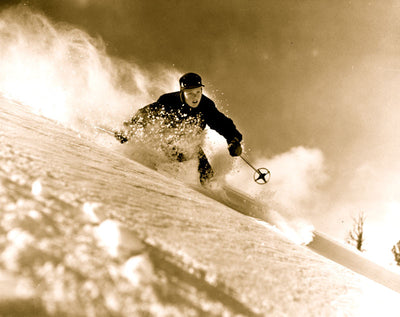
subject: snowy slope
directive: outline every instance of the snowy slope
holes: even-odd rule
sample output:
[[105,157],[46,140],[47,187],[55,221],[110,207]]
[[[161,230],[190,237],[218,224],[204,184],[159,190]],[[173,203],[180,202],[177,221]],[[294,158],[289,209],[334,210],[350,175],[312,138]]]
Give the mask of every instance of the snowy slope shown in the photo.
[[[400,293],[400,274],[382,266],[370,260],[352,247],[339,242],[318,231],[313,230],[313,240],[309,242],[305,243],[310,249],[321,255],[373,280],[395,291]],[[260,219],[275,227],[278,226],[274,223],[275,219],[269,214],[269,206],[266,204],[262,204],[236,189],[224,186],[222,190],[215,192],[193,186],[197,190],[214,199],[243,214]]]
[[266,224],[244,215],[194,190],[181,182],[162,175],[135,162],[110,149],[98,145],[92,140],[45,118],[32,113],[28,108],[1,97],[0,102],[0,243],[1,289],[0,314],[7,315],[34,316],[51,314],[77,316],[258,316],[398,316],[396,305],[400,298],[399,294],[316,254],[304,246],[296,245]]

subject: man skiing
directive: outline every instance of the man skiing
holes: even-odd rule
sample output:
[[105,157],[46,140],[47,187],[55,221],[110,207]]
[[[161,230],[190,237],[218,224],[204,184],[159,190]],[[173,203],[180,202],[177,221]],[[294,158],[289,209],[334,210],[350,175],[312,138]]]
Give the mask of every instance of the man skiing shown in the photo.
[[[200,76],[194,73],[186,73],[179,79],[180,91],[164,94],[155,102],[140,109],[130,121],[124,123],[125,127],[131,130],[135,129],[139,126],[143,127],[156,121],[161,119],[162,125],[172,129],[182,125],[186,128],[179,130],[192,134],[199,134],[205,129],[206,125],[220,134],[226,139],[228,145],[228,149],[231,156],[240,156],[242,152],[241,142],[242,140],[242,135],[236,128],[232,120],[219,111],[212,100],[202,94],[204,85]],[[198,165],[198,169],[200,176],[200,182],[203,186],[214,174],[213,170],[206,156],[199,145],[197,148]],[[126,142],[133,135],[128,131],[123,132],[116,132],[115,137],[122,143]],[[173,158],[180,162],[187,160],[188,158],[176,148],[172,147],[174,149]]]

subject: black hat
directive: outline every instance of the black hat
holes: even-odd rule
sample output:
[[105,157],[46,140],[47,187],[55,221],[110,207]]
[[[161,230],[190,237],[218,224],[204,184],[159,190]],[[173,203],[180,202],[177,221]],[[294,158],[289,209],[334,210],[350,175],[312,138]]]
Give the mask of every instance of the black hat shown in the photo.
[[190,89],[199,87],[203,87],[202,80],[200,76],[198,74],[194,73],[185,73],[179,80],[181,90],[182,89]]

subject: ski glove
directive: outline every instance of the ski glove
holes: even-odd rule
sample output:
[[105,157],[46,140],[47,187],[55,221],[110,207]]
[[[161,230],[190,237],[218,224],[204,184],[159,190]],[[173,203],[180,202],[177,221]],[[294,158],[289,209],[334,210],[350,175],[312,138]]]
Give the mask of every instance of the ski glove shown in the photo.
[[119,132],[115,132],[114,135],[117,140],[122,144],[128,141],[128,138],[121,133]]
[[240,142],[241,141],[237,138],[235,138],[229,143],[228,148],[229,152],[232,157],[236,156],[240,156],[242,152],[242,148]]

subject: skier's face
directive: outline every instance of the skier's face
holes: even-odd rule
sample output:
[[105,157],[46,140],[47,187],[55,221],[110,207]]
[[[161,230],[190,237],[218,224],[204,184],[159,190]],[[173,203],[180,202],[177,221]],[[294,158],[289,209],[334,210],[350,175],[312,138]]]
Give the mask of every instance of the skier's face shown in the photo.
[[193,108],[197,108],[200,102],[202,95],[202,87],[197,87],[199,88],[188,89],[184,89],[183,92],[185,100],[185,101],[189,106]]

